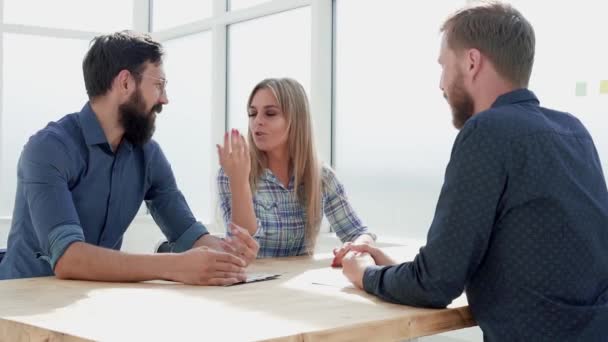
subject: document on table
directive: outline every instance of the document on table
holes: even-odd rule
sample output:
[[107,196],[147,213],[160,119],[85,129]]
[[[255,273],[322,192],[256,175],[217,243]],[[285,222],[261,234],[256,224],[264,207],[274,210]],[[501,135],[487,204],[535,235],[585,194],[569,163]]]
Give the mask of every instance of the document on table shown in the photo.
[[318,285],[334,287],[339,288],[354,288],[353,284],[342,274],[342,268],[324,268],[322,269],[317,269],[307,272],[305,276],[305,280],[314,285]]
[[255,282],[261,281],[270,280],[278,278],[281,274],[273,273],[249,273],[247,274],[247,278],[245,281],[229,285],[225,285],[228,286],[237,285]]

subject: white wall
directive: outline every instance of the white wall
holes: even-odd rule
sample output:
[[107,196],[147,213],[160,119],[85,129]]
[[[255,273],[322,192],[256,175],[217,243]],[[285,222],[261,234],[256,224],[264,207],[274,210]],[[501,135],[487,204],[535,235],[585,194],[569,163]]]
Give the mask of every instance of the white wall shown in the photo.
[[6,248],[7,244],[7,240],[10,227],[10,221],[6,219],[1,219],[0,217],[0,248]]

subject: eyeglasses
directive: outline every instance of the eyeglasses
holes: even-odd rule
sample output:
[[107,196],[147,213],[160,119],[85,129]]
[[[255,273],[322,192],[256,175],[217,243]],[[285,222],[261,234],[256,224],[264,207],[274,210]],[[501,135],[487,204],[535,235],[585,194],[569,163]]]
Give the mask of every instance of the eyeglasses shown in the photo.
[[142,77],[153,79],[158,81],[160,82],[156,84],[161,94],[166,94],[166,87],[168,82],[167,79],[161,78],[156,77],[140,73],[134,73]]

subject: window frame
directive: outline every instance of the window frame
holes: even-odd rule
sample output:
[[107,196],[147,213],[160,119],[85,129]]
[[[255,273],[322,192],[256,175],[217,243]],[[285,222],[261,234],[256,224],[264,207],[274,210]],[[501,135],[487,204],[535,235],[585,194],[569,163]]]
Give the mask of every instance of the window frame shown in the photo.
[[[311,8],[311,90],[310,99],[318,150],[322,160],[332,165],[333,79],[332,71],[333,57],[333,0],[273,0],[247,8],[229,11],[229,0],[212,0],[212,16],[207,18],[154,32],[152,26],[154,0],[133,0],[133,30],[147,33],[162,43],[171,40],[207,31],[211,31],[212,41],[212,74],[211,133],[208,143],[210,149],[223,138],[223,134],[227,129],[228,118],[227,105],[228,98],[227,89],[228,26],[234,24],[308,6]],[[3,65],[4,33],[11,33],[62,38],[89,40],[105,32],[89,31],[4,23],[4,0],[0,0],[0,65]],[[2,88],[4,84],[3,68],[0,68],[0,163],[2,159],[3,135],[2,129],[3,103]],[[12,217],[0,217],[0,223],[9,223]],[[215,188],[203,189],[215,196]],[[216,154],[212,153],[212,163],[218,163]],[[210,204],[209,212],[213,214],[215,206]],[[213,226],[214,222],[202,222],[209,226]],[[210,179],[208,184],[215,184],[214,179]],[[138,218],[145,215],[145,209]],[[194,213],[197,217],[202,213]]]

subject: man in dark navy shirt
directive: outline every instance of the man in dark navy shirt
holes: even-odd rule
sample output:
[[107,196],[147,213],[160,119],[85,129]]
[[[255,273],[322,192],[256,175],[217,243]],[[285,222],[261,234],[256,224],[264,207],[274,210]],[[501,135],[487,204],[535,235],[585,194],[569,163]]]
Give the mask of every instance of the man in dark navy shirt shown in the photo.
[[[80,111],[53,122],[30,138],[23,150],[18,165],[18,179],[15,206],[6,255],[0,264],[0,279],[6,279],[55,275],[62,278],[110,281],[141,281],[155,279],[173,280],[190,284],[225,285],[245,280],[244,267],[255,258],[259,246],[244,229],[232,226],[236,238],[226,242],[210,235],[202,224],[196,221],[176,183],[170,165],[158,144],[151,140],[156,116],[168,102],[165,86],[166,82],[162,61],[163,47],[146,35],[124,31],[95,38],[83,62],[85,84],[90,101]],[[154,219],[168,239],[171,253],[152,255],[135,255],[120,252],[123,234],[140,208],[142,201],[146,203]]]
[[599,158],[591,137],[579,120],[570,114],[541,107],[537,98],[527,87],[533,65],[535,41],[533,29],[526,19],[508,4],[486,3],[464,8],[450,17],[442,27],[443,39],[439,60],[443,70],[440,86],[452,109],[454,125],[461,130],[454,144],[434,218],[427,237],[427,243],[413,261],[398,264],[378,249],[370,246],[352,246],[343,261],[344,273],[357,286],[388,301],[409,305],[442,308],[465,291],[472,312],[488,341],[608,341],[608,193]]

